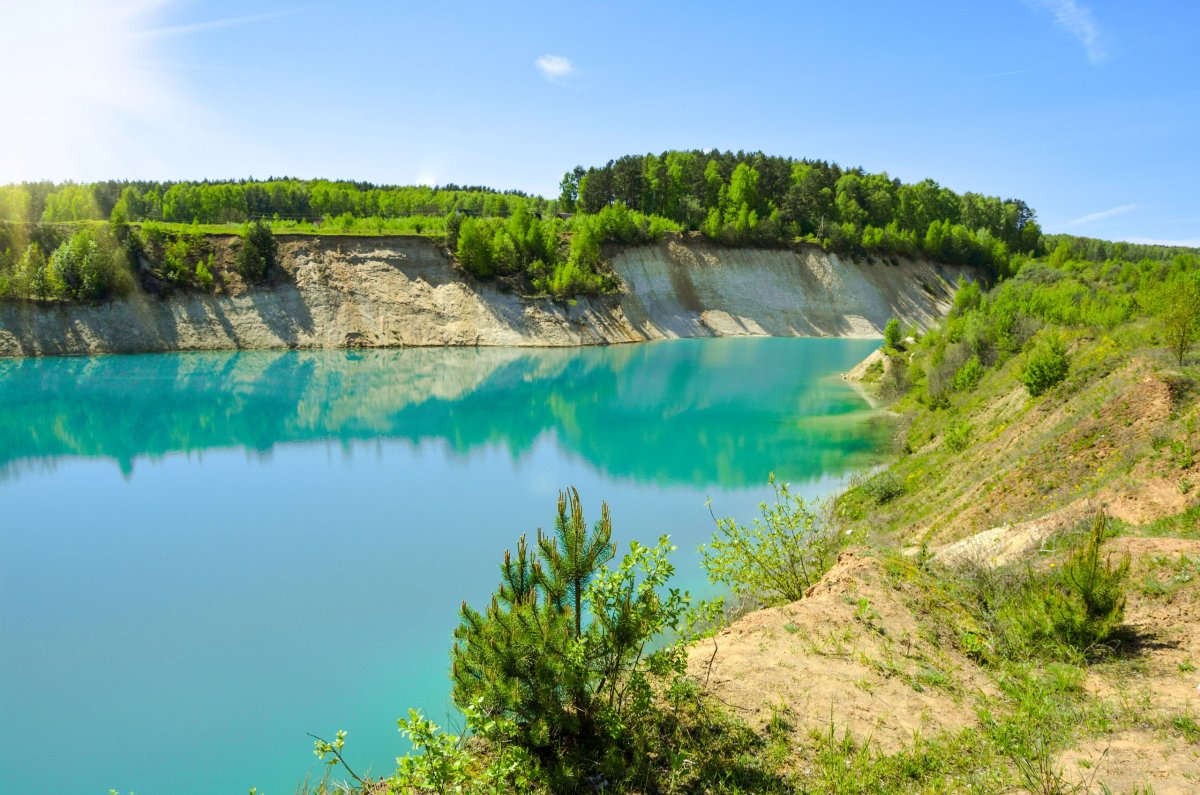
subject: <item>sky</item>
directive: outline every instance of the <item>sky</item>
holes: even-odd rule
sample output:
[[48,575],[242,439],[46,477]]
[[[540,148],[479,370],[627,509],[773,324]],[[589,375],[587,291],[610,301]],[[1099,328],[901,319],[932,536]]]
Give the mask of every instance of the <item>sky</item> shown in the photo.
[[452,2],[283,0],[0,0],[0,181],[51,180],[324,177],[397,184],[478,184],[555,196],[563,172],[633,153],[716,148],[829,160],[914,182],[929,177],[952,189],[1025,199],[1047,231],[1106,238],[1200,246],[1200,3],[1171,1],[1009,0],[719,2]]

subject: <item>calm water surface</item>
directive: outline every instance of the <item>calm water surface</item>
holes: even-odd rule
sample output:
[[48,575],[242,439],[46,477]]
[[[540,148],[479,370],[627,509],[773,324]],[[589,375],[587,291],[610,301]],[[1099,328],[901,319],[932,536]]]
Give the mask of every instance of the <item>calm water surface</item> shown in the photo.
[[307,735],[348,730],[347,756],[356,769],[389,773],[405,748],[394,721],[412,705],[441,721],[451,715],[447,668],[459,600],[483,601],[495,586],[502,553],[521,533],[552,525],[557,490],[578,485],[591,521],[607,499],[620,545],[673,535],[681,580],[695,591],[705,588],[695,548],[712,533],[706,498],[718,514],[751,519],[771,469],[809,495],[825,494],[874,461],[886,431],[838,376],[877,346],[870,340],[682,340],[581,350],[480,349],[155,355],[0,361],[0,743],[0,792],[171,795],[260,792],[287,795],[309,771],[319,776]]

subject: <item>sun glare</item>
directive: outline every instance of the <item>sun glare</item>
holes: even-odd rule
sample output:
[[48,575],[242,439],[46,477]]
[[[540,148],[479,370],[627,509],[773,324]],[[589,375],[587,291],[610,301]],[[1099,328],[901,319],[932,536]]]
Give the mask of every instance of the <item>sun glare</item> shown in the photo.
[[168,3],[164,0],[100,3],[89,0],[41,0],[22,3],[5,11],[5,25],[0,28],[0,81],[5,87],[0,126],[0,182],[40,179],[93,179],[119,175],[133,176],[145,171],[145,136],[155,130],[167,130],[178,116],[181,104],[163,68],[157,65],[155,30]]

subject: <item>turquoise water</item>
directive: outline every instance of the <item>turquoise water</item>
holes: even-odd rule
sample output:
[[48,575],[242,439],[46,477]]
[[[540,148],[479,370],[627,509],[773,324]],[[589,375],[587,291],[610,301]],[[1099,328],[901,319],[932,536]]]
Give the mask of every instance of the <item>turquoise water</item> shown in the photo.
[[406,749],[394,721],[414,705],[440,721],[451,717],[447,659],[459,601],[483,602],[496,583],[498,562],[520,534],[551,525],[558,489],[576,484],[592,520],[606,499],[619,543],[673,535],[681,581],[696,590],[705,588],[695,549],[713,530],[705,499],[718,514],[751,519],[772,470],[807,494],[825,494],[874,461],[886,431],[836,374],[851,367],[878,343],[856,340],[685,340],[582,350],[479,349],[151,355],[0,361],[0,746],[0,792],[170,795],[259,792],[287,795],[308,772],[320,776],[306,731],[326,736],[347,729],[347,757],[356,768],[387,772]]

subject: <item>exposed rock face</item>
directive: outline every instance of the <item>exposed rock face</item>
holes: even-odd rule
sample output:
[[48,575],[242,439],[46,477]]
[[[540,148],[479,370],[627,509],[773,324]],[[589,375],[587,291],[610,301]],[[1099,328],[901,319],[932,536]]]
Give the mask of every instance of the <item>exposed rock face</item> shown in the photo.
[[973,271],[917,261],[858,261],[811,249],[799,251],[724,248],[675,237],[656,245],[618,250],[611,262],[624,283],[620,294],[568,302],[526,298],[469,278],[433,242],[419,237],[283,238],[279,260],[290,278],[275,285],[217,295],[180,294],[163,300],[141,293],[97,306],[14,303],[0,305],[0,356],[72,355],[142,351],[479,345],[570,346],[703,336],[879,336],[889,317],[926,327],[948,310],[955,279]]

